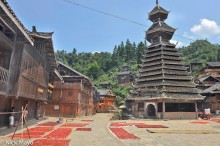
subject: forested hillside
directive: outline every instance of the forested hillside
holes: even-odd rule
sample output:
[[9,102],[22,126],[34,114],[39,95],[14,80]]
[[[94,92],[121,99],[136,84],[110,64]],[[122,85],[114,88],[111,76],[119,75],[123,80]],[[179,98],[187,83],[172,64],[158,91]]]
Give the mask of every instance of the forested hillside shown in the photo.
[[215,61],[220,61],[220,45],[211,44],[211,43],[206,40],[198,40],[188,45],[190,46],[179,48],[179,50],[182,54],[182,58],[185,62],[189,63],[193,62],[198,61],[204,64],[205,66],[206,62]]
[[201,70],[206,64],[207,62],[211,62],[220,61],[220,45],[214,44],[212,44],[206,40],[198,40],[188,45],[190,46],[179,48],[179,52],[181,53],[182,60],[187,63],[197,62],[201,62],[202,64],[203,65],[194,67],[193,74],[194,75],[195,75],[197,71]]
[[[91,78],[97,87],[100,82],[105,82],[107,81],[112,83],[114,92],[117,96],[119,105],[123,103],[121,99],[125,98],[130,88],[126,87],[118,87],[116,78],[117,76],[117,72],[119,72],[122,65],[125,63],[131,66],[133,75],[136,76],[138,69],[138,64],[140,64],[143,53],[146,51],[146,42],[141,42],[137,44],[133,42],[132,44],[128,39],[126,42],[122,42],[118,45],[115,45],[114,49],[112,53],[106,52],[98,52],[94,53],[88,52],[77,52],[77,49],[73,48],[72,52],[67,52],[63,50],[56,53],[57,60],[62,62],[67,65],[84,74]],[[220,61],[220,45],[212,44],[206,40],[198,40],[185,47],[179,48],[183,61],[188,63],[195,62],[202,62],[204,67],[207,61]],[[202,68],[202,66],[200,66],[195,69],[198,70]]]
[[114,75],[119,71],[121,66],[125,63],[131,65],[133,73],[137,72],[137,64],[141,63],[142,54],[143,54],[146,48],[146,44],[142,42],[140,42],[137,46],[135,43],[131,43],[128,39],[125,43],[121,41],[121,44],[115,46],[113,53],[105,52],[97,52],[93,53],[89,52],[79,52],[79,54],[75,48],[71,52],[67,52],[63,50],[61,51],[58,50],[56,54],[57,60],[62,62],[67,65],[86,75],[92,79],[95,83],[105,81],[110,81],[110,82],[114,81],[115,76]]

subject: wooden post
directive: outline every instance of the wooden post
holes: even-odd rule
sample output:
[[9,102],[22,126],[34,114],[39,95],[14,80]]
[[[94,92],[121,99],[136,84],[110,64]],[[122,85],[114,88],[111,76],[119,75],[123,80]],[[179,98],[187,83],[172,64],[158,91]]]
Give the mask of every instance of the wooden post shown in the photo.
[[132,103],[132,114],[134,114],[136,110],[135,109],[135,102],[136,104],[135,99]]
[[195,115],[196,119],[198,119],[198,114],[197,105],[197,101],[195,101],[195,109],[196,117]]
[[147,102],[144,102],[144,114],[147,118],[149,116],[147,112],[149,112],[147,110],[147,106],[148,106]]
[[163,109],[163,119],[165,119],[165,101],[163,99],[163,107],[162,105]]
[[12,137],[12,141],[13,139],[15,134],[20,123],[21,121],[22,123],[22,130],[23,128],[23,120],[24,120],[26,128],[28,133],[29,139],[31,139],[28,127],[26,121],[26,117],[24,117],[24,112],[26,112],[28,104],[27,103],[24,109],[22,105],[22,114],[19,121],[18,125],[16,125],[16,127]]
[[63,83],[61,83],[60,93],[59,102],[59,123],[61,120],[61,102],[62,96],[63,92],[62,94]]

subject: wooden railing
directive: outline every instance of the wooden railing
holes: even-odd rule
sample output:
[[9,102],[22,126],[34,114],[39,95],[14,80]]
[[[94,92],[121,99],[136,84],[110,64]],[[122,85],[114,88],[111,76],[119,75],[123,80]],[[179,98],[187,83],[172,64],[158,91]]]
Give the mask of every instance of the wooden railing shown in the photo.
[[2,67],[0,67],[0,81],[7,82],[8,80],[9,71]]

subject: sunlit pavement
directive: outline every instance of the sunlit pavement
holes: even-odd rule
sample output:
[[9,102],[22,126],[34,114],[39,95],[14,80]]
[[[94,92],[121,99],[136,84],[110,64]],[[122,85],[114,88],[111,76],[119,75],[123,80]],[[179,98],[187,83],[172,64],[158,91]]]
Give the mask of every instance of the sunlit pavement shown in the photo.
[[[41,133],[41,132],[32,131],[36,127],[47,127],[36,125],[42,123],[52,122],[55,123],[59,118],[51,118],[41,121],[34,125],[29,127],[31,130],[30,134],[39,134],[37,138],[27,139],[19,139],[23,141],[19,141],[18,139],[11,140],[8,136],[13,134],[12,133],[0,137],[0,145],[24,145],[31,144],[34,140],[36,145],[40,143],[41,144],[59,146],[65,145],[74,146],[124,146],[122,145],[129,146],[219,146],[220,140],[220,123],[220,119],[208,120],[142,120],[137,120],[109,121],[113,114],[96,114],[96,115],[78,118],[73,119],[73,121],[70,120],[66,122],[64,118],[64,122],[60,124],[56,124],[52,126],[49,123],[48,127],[52,127],[54,128],[49,131]],[[204,134],[200,133],[192,134],[199,131],[209,131],[211,134]],[[184,134],[186,133],[181,134],[174,131],[189,131],[193,133]],[[155,128],[155,124],[157,127],[158,125],[163,126],[168,128]],[[159,131],[158,133],[151,133],[146,130]],[[159,133],[164,130],[169,132],[165,133]],[[15,133],[22,133],[19,131]],[[35,142],[38,140],[38,143]],[[40,130],[39,128],[36,130]]]

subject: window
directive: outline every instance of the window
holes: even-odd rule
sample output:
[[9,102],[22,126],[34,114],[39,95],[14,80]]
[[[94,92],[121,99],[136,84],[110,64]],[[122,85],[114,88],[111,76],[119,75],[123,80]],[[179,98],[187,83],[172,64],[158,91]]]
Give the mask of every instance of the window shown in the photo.
[[165,103],[165,111],[168,112],[195,112],[195,104],[193,103]]
[[144,103],[138,103],[138,111],[144,111]]
[[158,103],[158,112],[162,112],[163,110],[163,103]]
[[165,103],[165,111],[168,112],[179,112],[178,103]]

